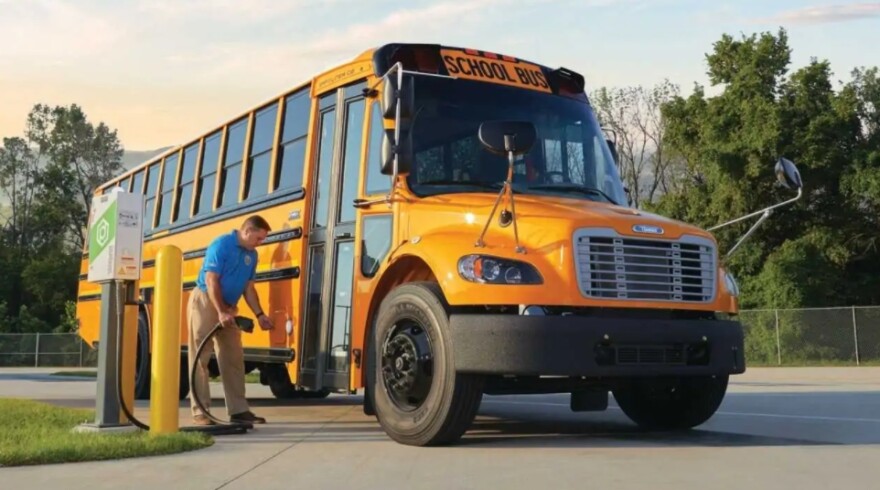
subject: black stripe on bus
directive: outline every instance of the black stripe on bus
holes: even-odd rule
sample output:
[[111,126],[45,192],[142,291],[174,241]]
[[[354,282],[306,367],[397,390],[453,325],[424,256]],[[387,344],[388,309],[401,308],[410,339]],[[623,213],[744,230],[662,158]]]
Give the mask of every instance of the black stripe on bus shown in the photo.
[[182,257],[184,261],[197,258],[204,257],[206,254],[206,248],[202,248],[204,249],[200,249],[184,253]]
[[[268,282],[285,279],[296,279],[300,277],[301,271],[300,267],[290,267],[288,268],[278,269],[256,273],[255,282]],[[153,292],[153,287],[141,288],[141,294],[143,295],[145,304],[151,303]],[[82,302],[96,300],[100,299],[101,294],[79,296],[78,300]],[[188,291],[196,288],[196,281],[183,282],[183,291]]]
[[279,269],[256,273],[255,282],[266,282],[291,278],[300,278],[300,267],[288,267],[290,268]]
[[[150,230],[151,237],[145,235],[144,242],[146,242],[166,236],[154,237],[152,236],[168,230],[169,234],[186,231],[225,220],[244,214],[250,213],[287,202],[295,202],[304,199],[306,191],[302,188],[297,188],[269,195],[246,205],[221,210],[217,210],[210,214],[173,225],[166,225]],[[82,253],[82,259],[88,259],[89,254],[88,251]]]
[[[302,228],[298,227],[293,229],[280,231],[269,234],[263,244],[264,245],[299,239],[302,237]],[[204,257],[208,249],[202,248],[183,253],[183,261]],[[155,267],[155,259],[144,260],[142,267],[143,269]],[[80,281],[87,279],[87,274],[83,274],[79,276]]]

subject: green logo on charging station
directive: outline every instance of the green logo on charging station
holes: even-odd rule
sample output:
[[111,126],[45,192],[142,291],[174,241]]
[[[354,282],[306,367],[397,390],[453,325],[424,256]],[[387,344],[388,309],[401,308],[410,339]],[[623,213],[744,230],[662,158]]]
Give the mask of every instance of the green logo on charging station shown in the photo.
[[90,230],[89,245],[89,261],[92,262],[99,256],[116,237],[116,213],[117,205],[115,200],[94,224]]

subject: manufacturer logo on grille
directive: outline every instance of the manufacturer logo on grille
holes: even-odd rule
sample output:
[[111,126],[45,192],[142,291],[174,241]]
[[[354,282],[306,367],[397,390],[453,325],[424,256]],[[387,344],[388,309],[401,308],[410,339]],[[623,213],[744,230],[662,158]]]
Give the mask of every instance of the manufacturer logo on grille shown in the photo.
[[660,235],[664,234],[664,230],[660,227],[651,225],[643,225],[634,225],[632,229],[634,232],[641,233]]

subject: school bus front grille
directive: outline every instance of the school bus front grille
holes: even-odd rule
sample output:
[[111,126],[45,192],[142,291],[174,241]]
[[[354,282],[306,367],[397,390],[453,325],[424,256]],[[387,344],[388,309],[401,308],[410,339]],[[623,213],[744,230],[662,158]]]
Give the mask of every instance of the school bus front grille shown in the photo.
[[712,301],[715,294],[715,250],[711,242],[695,237],[685,237],[680,240],[668,240],[624,237],[608,230],[598,229],[586,229],[579,232],[575,237],[579,286],[585,296],[601,299],[691,302],[703,303]]

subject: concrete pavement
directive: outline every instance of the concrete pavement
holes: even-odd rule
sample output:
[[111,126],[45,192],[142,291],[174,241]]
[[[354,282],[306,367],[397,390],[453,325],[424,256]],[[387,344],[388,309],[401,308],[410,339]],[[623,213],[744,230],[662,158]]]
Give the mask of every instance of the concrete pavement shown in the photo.
[[[588,487],[673,489],[692,488],[874,488],[880,472],[880,368],[755,368],[733,379],[728,397],[717,415],[696,430],[683,434],[646,434],[638,431],[613,403],[604,413],[571,413],[566,395],[485,397],[477,421],[458,447],[416,448],[396,444],[383,433],[374,418],[363,416],[360,397],[332,396],[325,400],[290,402],[275,401],[264,386],[247,385],[254,411],[267,417],[270,423],[244,435],[218,436],[213,447],[184,454],[114,461],[0,469],[4,488],[243,488],[348,488],[583,488]],[[0,370],[0,396],[23,396],[67,405],[94,406],[94,380],[54,379],[28,370],[14,373]],[[214,384],[216,414],[224,415],[220,385]],[[136,414],[147,421],[146,403],[140,402]],[[181,407],[181,424],[189,424],[187,407]]]

